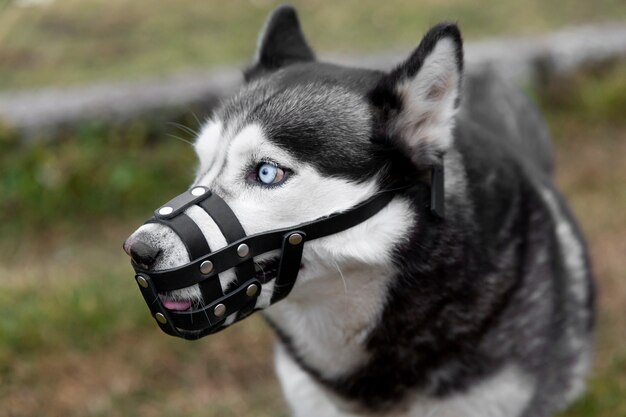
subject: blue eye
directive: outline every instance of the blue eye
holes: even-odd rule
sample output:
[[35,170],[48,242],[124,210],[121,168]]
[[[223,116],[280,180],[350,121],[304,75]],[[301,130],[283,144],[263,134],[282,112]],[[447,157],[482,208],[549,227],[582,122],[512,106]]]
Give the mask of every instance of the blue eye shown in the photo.
[[269,163],[262,163],[258,168],[256,174],[258,181],[266,185],[271,185],[280,183],[284,179],[285,175],[285,171],[277,166],[273,164]]
[[266,163],[259,166],[257,174],[260,181],[266,184],[272,184],[276,177],[278,169],[276,166]]

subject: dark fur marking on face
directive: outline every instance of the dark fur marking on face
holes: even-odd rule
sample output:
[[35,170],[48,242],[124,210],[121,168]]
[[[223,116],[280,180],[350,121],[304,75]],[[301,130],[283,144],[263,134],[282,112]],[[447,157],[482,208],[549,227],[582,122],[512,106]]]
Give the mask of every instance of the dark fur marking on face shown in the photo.
[[303,64],[294,64],[265,77],[246,87],[245,93],[226,104],[219,114],[227,125],[234,123],[240,128],[253,123],[260,124],[268,139],[300,160],[313,166],[326,176],[334,176],[357,181],[366,181],[386,167],[390,154],[396,150],[384,141],[373,141],[373,117],[371,108],[363,98],[380,78],[381,72],[369,70],[351,69],[333,65],[312,62]]

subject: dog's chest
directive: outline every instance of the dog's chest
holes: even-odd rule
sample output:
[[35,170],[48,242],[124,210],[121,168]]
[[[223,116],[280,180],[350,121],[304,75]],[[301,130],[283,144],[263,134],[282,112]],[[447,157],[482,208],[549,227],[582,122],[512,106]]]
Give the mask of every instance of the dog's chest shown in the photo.
[[356,406],[341,399],[323,387],[293,361],[280,345],[276,352],[276,369],[288,402],[292,409],[295,417],[311,417],[315,416],[336,417],[486,417],[519,416],[526,407],[534,392],[534,381],[515,366],[508,366],[464,392],[444,398],[433,398],[415,393],[407,398],[392,411],[373,413],[361,410]]
[[357,274],[353,274],[348,271],[338,273],[334,280],[312,285],[319,289],[311,288],[306,293],[312,297],[310,301],[293,303],[290,299],[278,304],[265,312],[267,316],[277,328],[291,352],[297,356],[308,366],[324,378],[333,379],[346,375],[367,361],[368,355],[365,349],[365,340],[372,328],[379,323],[389,279],[383,271],[377,268],[372,268],[368,271]]

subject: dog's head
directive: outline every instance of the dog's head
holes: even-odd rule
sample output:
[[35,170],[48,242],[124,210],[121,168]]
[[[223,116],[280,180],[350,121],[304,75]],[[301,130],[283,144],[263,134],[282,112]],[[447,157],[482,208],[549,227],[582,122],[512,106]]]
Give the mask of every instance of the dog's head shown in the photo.
[[[303,35],[295,11],[284,5],[274,11],[261,34],[253,64],[245,73],[246,83],[236,95],[224,103],[205,124],[195,144],[199,165],[193,186],[205,186],[226,202],[248,235],[295,225],[349,209],[380,192],[392,189],[402,190],[428,179],[432,168],[442,163],[442,156],[451,145],[462,71],[462,48],[460,35],[456,25],[444,24],[432,28],[407,60],[389,73],[370,70],[348,68],[318,62]],[[403,242],[415,223],[429,221],[423,209],[399,194],[385,208],[367,220],[347,230],[306,243],[297,282],[290,298],[308,298],[326,279],[338,280],[341,269],[391,268],[394,249]],[[144,269],[156,271],[177,267],[191,261],[186,247],[174,230],[159,224],[145,224],[133,233],[124,245],[126,252]],[[227,245],[226,239],[211,216],[197,206],[191,206],[184,212],[200,229],[211,249],[216,250]],[[276,274],[278,251],[273,251],[255,257],[256,273],[266,282],[256,303],[257,308],[267,308],[273,291],[270,278]],[[172,311],[198,308],[204,301],[196,285],[160,295],[164,306]],[[218,275],[222,291],[227,291],[236,274],[230,269]]]

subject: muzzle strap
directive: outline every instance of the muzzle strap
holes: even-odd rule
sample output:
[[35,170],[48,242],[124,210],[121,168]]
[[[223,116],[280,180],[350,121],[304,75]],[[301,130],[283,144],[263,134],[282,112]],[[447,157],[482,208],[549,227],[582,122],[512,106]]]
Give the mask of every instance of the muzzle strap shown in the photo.
[[[232,210],[221,198],[204,187],[195,187],[176,197],[155,212],[155,218],[149,221],[163,224],[171,228],[186,245],[191,261],[184,265],[166,270],[152,271],[142,269],[139,265],[133,264],[137,281],[150,310],[164,332],[186,339],[196,339],[221,330],[253,312],[262,289],[261,283],[255,274],[253,257],[281,249],[280,259],[271,297],[263,302],[263,306],[283,300],[294,287],[301,265],[304,242],[341,232],[359,224],[376,214],[394,198],[395,191],[382,192],[343,212],[337,212],[306,223],[247,236]],[[159,293],[190,287],[199,283],[206,306],[186,311],[173,311],[165,308],[159,297]],[[211,251],[200,229],[184,212],[191,205],[197,205],[205,210],[217,225],[227,241],[227,245],[214,252]],[[235,267],[237,278],[234,289],[222,292],[218,274]]]
[[[330,215],[316,220],[291,227],[283,228],[248,236],[187,264],[167,270],[156,271],[150,272],[152,280],[161,291],[169,291],[195,285],[220,273],[236,266],[251,258],[282,247],[283,238],[286,233],[300,230],[306,234],[308,241],[337,233],[355,226],[376,214],[390,202],[395,194],[393,191],[378,194],[348,210]],[[206,261],[210,261],[214,267],[207,273],[201,273],[201,264]],[[238,250],[243,243],[248,247],[249,253],[242,257]]]
[[[155,217],[145,223],[154,223],[161,224],[169,228],[177,234],[187,249],[190,261],[193,261],[211,252],[211,250],[202,232],[195,222],[184,213],[180,213],[171,219]],[[204,299],[214,299],[224,296],[218,276],[213,279],[203,281],[199,286]]]
[[[217,299],[199,310],[187,311],[171,311],[163,307],[160,301],[157,290],[149,275],[139,271],[135,277],[145,301],[161,329],[167,334],[190,340],[194,340],[223,329],[222,323],[229,315],[234,314],[248,305],[257,298],[249,295],[249,289],[254,286],[260,289],[260,283],[255,279],[250,280],[229,294]],[[178,329],[185,329],[184,333]]]
[[176,217],[169,219],[152,218],[145,222],[145,224],[152,223],[161,224],[169,228],[180,237],[188,252],[190,261],[192,261],[204,255],[211,250],[202,232],[195,222],[185,214],[183,213]]
[[[197,205],[204,209],[215,222],[229,245],[236,241],[246,237],[244,229],[231,209],[221,197],[214,193],[210,197],[199,202]],[[241,283],[253,276],[254,276],[254,265],[252,259],[250,259],[235,267],[236,274],[238,283]]]
[[[246,237],[245,231],[232,210],[224,200],[218,195],[214,193],[206,199],[201,201],[197,205],[204,209],[208,215],[212,218],[229,244]],[[235,267],[236,281],[230,284],[229,287],[239,287],[244,282],[255,276],[253,258],[249,259]],[[240,308],[237,314],[236,320],[240,320],[253,312],[256,302],[256,298],[252,299],[248,299],[248,303]],[[202,288],[203,283],[211,280],[207,280],[200,283],[200,287]],[[230,289],[226,289],[227,294]]]

